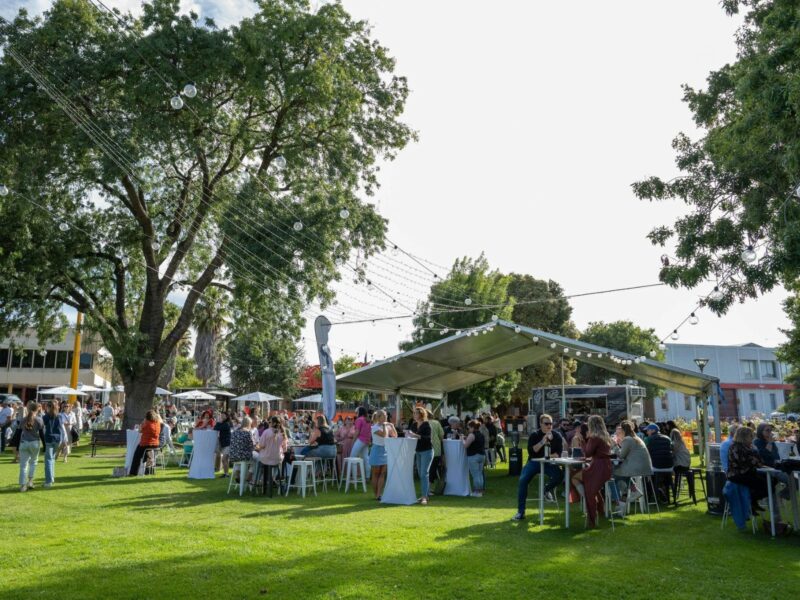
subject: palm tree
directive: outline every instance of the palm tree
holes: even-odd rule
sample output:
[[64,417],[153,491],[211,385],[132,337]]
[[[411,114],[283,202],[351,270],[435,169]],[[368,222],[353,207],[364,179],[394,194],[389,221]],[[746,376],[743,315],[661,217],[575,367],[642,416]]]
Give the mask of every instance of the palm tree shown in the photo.
[[194,349],[194,359],[196,363],[196,376],[203,381],[203,387],[208,386],[209,382],[218,383],[221,377],[221,369],[223,349],[222,344],[224,331],[229,312],[228,308],[229,300],[225,292],[216,287],[209,287],[196,306],[194,313],[193,324],[197,333],[197,337]]

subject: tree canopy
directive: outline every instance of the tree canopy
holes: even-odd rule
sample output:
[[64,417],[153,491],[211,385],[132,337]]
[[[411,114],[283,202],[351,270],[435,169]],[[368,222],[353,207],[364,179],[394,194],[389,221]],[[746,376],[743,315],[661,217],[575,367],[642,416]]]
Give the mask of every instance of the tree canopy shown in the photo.
[[693,288],[709,280],[719,289],[702,301],[713,311],[723,314],[733,302],[746,300],[773,288],[780,281],[790,288],[800,275],[800,130],[796,125],[800,110],[800,35],[800,14],[794,0],[725,0],[722,5],[730,13],[746,10],[744,24],[736,37],[737,60],[709,74],[704,91],[684,86],[684,98],[702,132],[698,140],[681,133],[673,142],[679,175],[670,180],[652,176],[632,185],[635,192],[642,199],[654,200],[681,199],[690,211],[672,224],[655,227],[648,236],[654,245],[674,244],[674,256],[663,256],[660,279],[672,286]]
[[[127,422],[140,419],[151,402],[159,372],[190,325],[196,305],[210,287],[222,287],[230,296],[234,329],[251,321],[296,337],[302,325],[301,311],[312,299],[324,304],[331,300],[330,280],[339,278],[339,265],[355,247],[366,256],[383,246],[384,220],[359,198],[376,190],[379,158],[392,158],[415,134],[399,120],[408,91],[405,79],[394,74],[394,60],[371,35],[367,23],[353,20],[338,3],[325,4],[314,13],[306,0],[259,1],[257,14],[225,30],[192,14],[180,15],[178,0],[146,1],[140,17],[105,12],[84,0],[56,0],[43,17],[30,18],[23,9],[13,21],[0,23],[0,40],[5,46],[0,65],[0,193],[0,222],[15,224],[0,230],[0,335],[12,335],[34,325],[43,344],[65,326],[62,308],[66,304],[85,314],[87,327],[99,334],[125,384]],[[164,306],[171,296],[182,306],[174,325],[166,323]]]
[[[590,322],[586,329],[581,333],[581,341],[656,360],[662,361],[666,358],[653,328],[641,328],[630,321],[622,320],[609,323],[599,322]],[[576,379],[578,383],[594,385],[601,384],[608,378],[618,378],[620,374],[585,363],[580,363],[577,370]],[[648,399],[653,399],[661,395],[664,390],[650,383],[640,383],[646,390]]]
[[[571,319],[572,309],[559,284],[552,280],[540,280],[532,276],[512,273],[507,292],[514,304],[511,319],[515,323],[571,338],[578,338],[578,331]],[[577,367],[577,361],[558,356],[534,365],[527,366],[520,370],[520,380],[511,395],[510,401],[517,406],[526,406],[533,388],[560,384],[562,379],[562,363],[564,371],[564,383],[569,384],[574,383],[574,374]]]

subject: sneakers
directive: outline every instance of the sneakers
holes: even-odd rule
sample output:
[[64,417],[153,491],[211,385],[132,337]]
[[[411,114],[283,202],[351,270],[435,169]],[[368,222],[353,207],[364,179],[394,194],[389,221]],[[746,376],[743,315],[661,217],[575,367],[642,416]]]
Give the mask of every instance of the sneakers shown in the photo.
[[469,495],[472,497],[474,497],[478,498],[483,497],[483,493],[479,492],[473,492]]
[[43,487],[46,489],[50,489],[51,488],[53,484],[51,483],[45,483]]
[[27,485],[24,485],[20,486],[20,492],[26,492],[28,488]]
[[642,494],[638,489],[634,489],[629,495],[628,498],[631,502],[635,501],[641,498]]
[[525,520],[525,515],[521,513],[518,512],[513,516],[511,520],[514,521],[521,521]]
[[552,491],[546,491],[544,497],[545,501],[551,503],[556,503],[557,501],[555,496]]
[[423,498],[420,499],[420,504],[423,505],[427,505],[428,503],[428,499],[423,497]]
[[27,489],[31,490],[36,488],[32,480],[29,480],[27,484]]

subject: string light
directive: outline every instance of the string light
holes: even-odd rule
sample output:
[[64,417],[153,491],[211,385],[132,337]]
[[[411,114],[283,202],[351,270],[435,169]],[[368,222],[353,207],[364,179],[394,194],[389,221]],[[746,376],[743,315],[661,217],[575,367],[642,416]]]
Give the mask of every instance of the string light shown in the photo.
[[344,208],[339,211],[339,215],[341,219],[347,219],[350,215],[350,213],[348,209]]
[[689,323],[692,325],[697,325],[699,321],[699,319],[694,312],[692,312],[689,318]]
[[753,263],[757,259],[757,255],[752,245],[748,245],[742,253],[742,260],[749,264]]
[[197,89],[193,83],[187,83],[183,89],[183,94],[190,99],[195,97],[197,94]]
[[148,363],[149,366],[152,367],[155,365],[155,361],[151,360]]
[[472,299],[468,297],[464,300],[464,304],[468,306],[470,306],[472,303]]
[[9,192],[9,190],[7,186],[3,184],[0,184],[0,196],[7,196]]
[[287,166],[287,162],[285,158],[282,156],[277,156],[274,160],[273,164],[274,164],[276,168],[282,170]]
[[174,95],[170,100],[170,104],[172,108],[176,110],[180,110],[184,105],[183,99],[178,95]]
[[304,227],[302,222],[300,221],[296,221],[293,225],[293,229],[298,232],[300,232],[303,228]]
[[65,222],[63,222],[59,224],[59,228],[62,232],[66,232],[69,228],[69,225]]
[[670,336],[672,340],[677,340],[679,339],[679,335],[677,329],[675,329]]

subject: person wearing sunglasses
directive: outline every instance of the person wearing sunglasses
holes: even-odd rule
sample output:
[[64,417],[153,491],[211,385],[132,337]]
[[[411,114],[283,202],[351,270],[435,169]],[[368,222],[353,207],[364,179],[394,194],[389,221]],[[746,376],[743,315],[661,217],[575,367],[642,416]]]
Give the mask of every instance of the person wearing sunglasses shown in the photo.
[[[756,435],[753,444],[765,466],[775,468],[780,459],[776,443],[773,438],[773,425],[768,422],[760,422],[756,429]],[[789,499],[789,492],[788,485],[789,483],[788,474],[783,472],[772,473],[772,478],[785,485],[780,494],[783,499]]]
[[560,457],[565,446],[564,440],[559,433],[553,431],[553,418],[547,414],[542,414],[539,420],[540,426],[539,430],[531,434],[528,440],[528,454],[529,458],[521,473],[518,486],[518,511],[511,520],[519,521],[524,519],[529,484],[542,468],[547,478],[545,486],[545,499],[549,502],[555,502],[554,490],[563,480],[563,472],[556,464],[536,462],[532,459],[550,457]]

